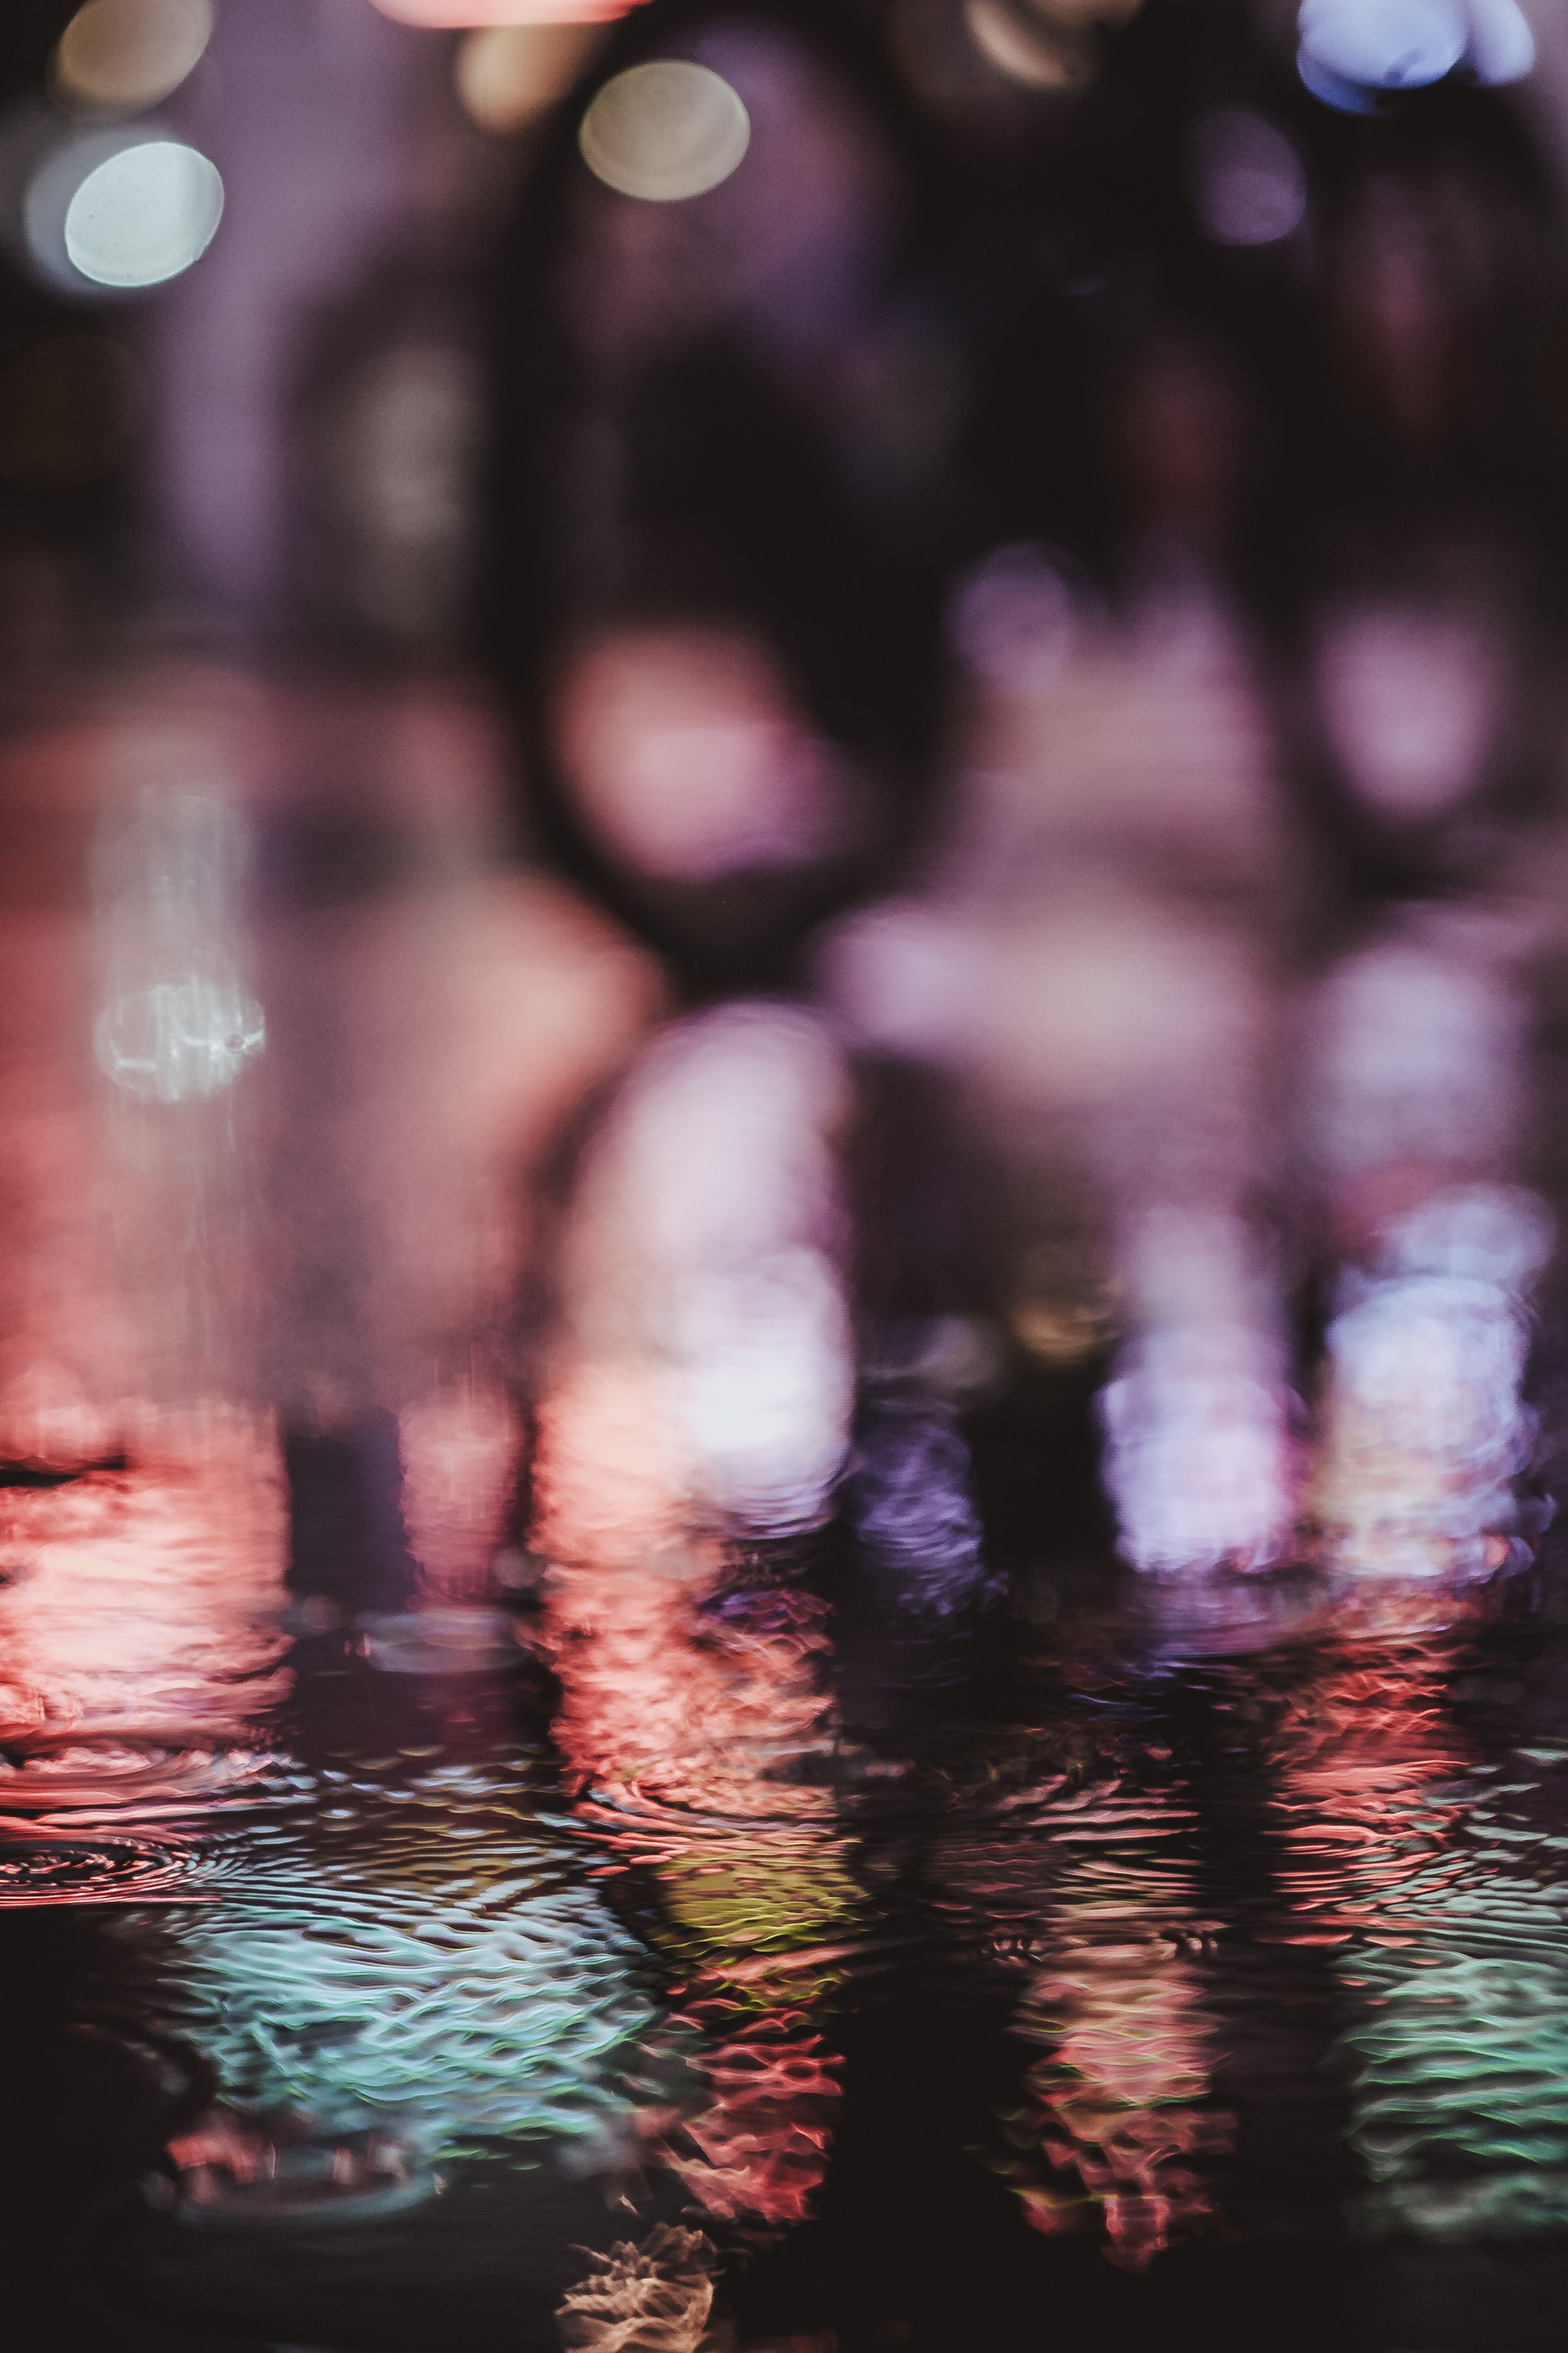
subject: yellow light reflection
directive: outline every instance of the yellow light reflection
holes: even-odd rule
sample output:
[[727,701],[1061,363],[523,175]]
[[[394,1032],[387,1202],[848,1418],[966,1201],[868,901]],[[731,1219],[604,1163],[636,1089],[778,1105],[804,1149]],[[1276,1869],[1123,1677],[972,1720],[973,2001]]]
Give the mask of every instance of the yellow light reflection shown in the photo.
[[568,93],[602,38],[599,22],[589,18],[489,26],[470,32],[459,47],[454,71],[458,97],[469,117],[483,130],[503,135],[522,130]]
[[968,33],[987,61],[1009,79],[1034,90],[1065,90],[1078,87],[1092,79],[1097,62],[1091,37],[1087,32],[1061,31],[1034,20],[1004,0],[965,0],[963,17]]
[[90,0],[71,20],[56,48],[51,65],[51,80],[56,95],[74,107],[97,111],[133,111],[161,102],[184,82],[204,54],[215,28],[211,0]]

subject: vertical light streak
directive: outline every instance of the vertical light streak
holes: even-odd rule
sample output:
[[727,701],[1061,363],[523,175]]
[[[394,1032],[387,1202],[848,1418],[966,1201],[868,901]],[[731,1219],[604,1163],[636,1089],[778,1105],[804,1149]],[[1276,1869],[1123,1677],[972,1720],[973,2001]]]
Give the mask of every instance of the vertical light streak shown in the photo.
[[1178,1787],[1142,1786],[1114,1775],[1093,1780],[1048,1776],[1037,1788],[1020,1790],[989,1829],[955,1823],[938,1850],[943,1907],[981,1924],[994,1958],[1026,1973],[1013,2031],[1039,2052],[1026,2073],[1024,2105],[1005,2125],[1014,2154],[1002,2163],[1031,2226],[1048,2235],[1088,2230],[1104,2232],[1104,2253],[1118,2267],[1140,2272],[1166,2248],[1222,2227],[1208,2160],[1229,2150],[1235,2122],[1213,2104],[1211,2080],[1219,2049],[1198,1951],[1216,1926],[1199,1911],[1194,1869],[1185,1852],[1196,1816]]
[[487,1596],[492,1562],[501,1541],[514,1488],[521,1434],[516,1412],[500,1386],[472,1381],[461,1388],[430,1396],[405,1408],[398,1418],[403,1520],[410,1550],[419,1568],[422,1598],[427,1607],[440,1608],[482,1601]]

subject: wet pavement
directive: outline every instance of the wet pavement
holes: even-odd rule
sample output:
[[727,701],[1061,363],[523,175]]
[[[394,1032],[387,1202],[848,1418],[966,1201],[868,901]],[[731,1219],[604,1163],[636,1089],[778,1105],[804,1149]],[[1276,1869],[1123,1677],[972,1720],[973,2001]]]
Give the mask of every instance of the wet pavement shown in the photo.
[[[738,2353],[1331,2340],[1385,2353],[1528,2353],[1560,2343],[1568,2235],[1568,1574],[1546,1505],[1558,1419],[1549,1290],[1531,1386],[1544,1419],[1519,1533],[1457,1579],[1331,1554],[1321,1567],[1142,1577],[1120,1567],[1096,1466],[1095,1348],[919,1408],[886,1386],[863,1408],[846,1504],[826,1525],[744,1544],[675,1524],[647,1384],[569,1364],[544,1404],[527,1509],[517,1484],[530,1434],[493,1334],[525,1254],[501,1181],[658,1008],[649,969],[558,893],[498,871],[479,822],[407,790],[446,857],[350,871],[322,921],[291,884],[241,893],[210,819],[180,820],[198,884],[158,901],[134,840],[94,869],[102,786],[47,732],[13,758],[13,827],[76,778],[76,830],[6,931],[4,1427],[0,1433],[0,2038],[13,2105],[0,2205],[13,2296],[56,2344],[190,2353],[439,2353],[455,2347]],[[171,936],[195,969],[265,1008],[267,1050],[237,1083],[156,1099],[119,1083],[92,1042],[104,993],[163,988]],[[264,880],[289,828],[238,794]],[[520,1033],[540,1039],[532,1095],[506,1092]],[[478,963],[482,1018],[449,1026]]]

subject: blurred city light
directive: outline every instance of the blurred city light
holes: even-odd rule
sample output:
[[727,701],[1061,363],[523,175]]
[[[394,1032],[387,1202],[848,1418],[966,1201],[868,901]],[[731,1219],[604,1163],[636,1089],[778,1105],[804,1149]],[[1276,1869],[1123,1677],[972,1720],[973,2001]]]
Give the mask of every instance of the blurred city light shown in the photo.
[[69,259],[87,280],[107,287],[130,289],[158,284],[185,270],[205,249],[222,219],[223,185],[216,167],[196,150],[171,141],[155,141],[127,148],[89,171],[70,199],[65,220],[65,245]]
[[181,982],[160,984],[143,992],[118,999],[100,1018],[94,1036],[100,1066],[124,1091],[146,1099],[168,1103],[208,1096],[231,1085],[247,1064],[265,1047],[265,1021],[259,1005],[229,984],[195,975]]
[[55,95],[76,111],[132,113],[162,101],[182,84],[201,59],[215,28],[212,0],[88,0],[64,32],[53,56],[51,79]]
[[1217,108],[1201,116],[1188,135],[1187,157],[1194,206],[1202,227],[1218,243],[1239,246],[1268,245],[1292,234],[1305,216],[1308,195],[1306,174],[1299,154],[1283,131],[1261,116],[1240,108]]
[[1007,79],[1027,88],[1055,90],[1073,88],[1093,78],[1096,59],[1091,28],[1061,30],[1024,7],[1010,5],[1010,0],[964,0],[963,22],[976,46],[987,61]]
[[497,26],[470,32],[458,50],[455,67],[455,82],[459,100],[473,121],[486,131],[504,135],[525,128],[566,94],[599,43],[598,19],[585,16],[580,19]]
[[462,29],[500,26],[607,22],[626,15],[643,0],[373,0],[383,14],[403,23],[433,29]]
[[854,829],[857,795],[840,754],[805,730],[763,648],[738,634],[693,629],[678,632],[624,632],[586,649],[562,682],[559,718],[564,755],[589,821],[614,854],[649,876],[694,881],[805,864],[841,846]]
[[146,126],[84,131],[47,143],[26,180],[22,222],[28,259],[43,280],[66,292],[112,294],[159,285],[186,270],[205,251],[219,226],[224,207],[224,184],[215,165],[200,152],[176,140],[147,136]]
[[578,142],[584,160],[596,176],[618,193],[647,201],[674,202],[700,195],[728,179],[745,157],[751,136],[750,119],[739,95],[721,76],[705,67],[682,60],[655,60],[616,76],[598,91],[584,116]]
[[1514,0],[1302,0],[1300,16],[1299,69],[1307,87],[1330,105],[1345,111],[1367,111],[1374,101],[1369,93],[1419,88],[1439,81],[1461,65],[1482,84],[1507,84],[1531,73],[1536,51],[1529,22]]

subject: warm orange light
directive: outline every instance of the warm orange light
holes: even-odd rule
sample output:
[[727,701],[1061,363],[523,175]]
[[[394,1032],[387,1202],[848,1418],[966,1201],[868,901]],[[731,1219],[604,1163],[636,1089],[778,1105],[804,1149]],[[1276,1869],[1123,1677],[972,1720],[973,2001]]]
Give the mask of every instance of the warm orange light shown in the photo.
[[426,28],[455,29],[538,24],[604,22],[627,15],[640,0],[373,0],[382,13],[401,22]]

